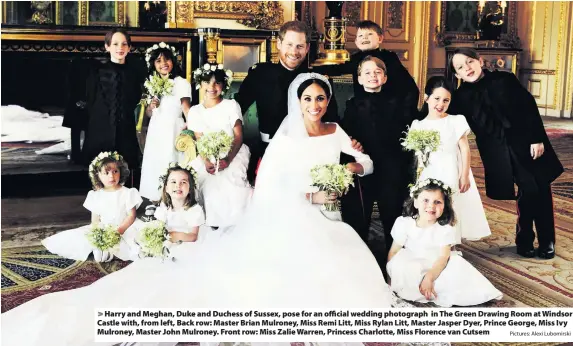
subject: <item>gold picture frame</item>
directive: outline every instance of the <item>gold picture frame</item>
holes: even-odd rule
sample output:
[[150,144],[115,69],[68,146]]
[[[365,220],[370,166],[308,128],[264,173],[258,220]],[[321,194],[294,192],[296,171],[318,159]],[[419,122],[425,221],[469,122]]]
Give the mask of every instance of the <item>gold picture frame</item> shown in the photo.
[[[127,22],[126,7],[126,1],[79,1],[79,25],[102,26],[125,26]],[[113,7],[109,7],[110,3]]]

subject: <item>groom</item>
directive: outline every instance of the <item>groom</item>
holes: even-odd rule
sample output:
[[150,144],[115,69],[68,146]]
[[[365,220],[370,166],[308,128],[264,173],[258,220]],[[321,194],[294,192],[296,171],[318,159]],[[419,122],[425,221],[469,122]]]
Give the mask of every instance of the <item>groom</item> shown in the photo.
[[[288,88],[298,74],[308,72],[307,56],[310,45],[310,33],[306,24],[300,21],[290,21],[281,26],[277,46],[279,53],[279,63],[266,62],[257,64],[250,68],[246,77],[240,87],[238,93],[235,97],[240,105],[243,115],[255,101],[259,126],[260,138],[257,144],[251,144],[251,158],[248,171],[249,181],[253,181],[256,168],[259,160],[263,155],[268,145],[278,129],[281,123],[288,113]],[[324,117],[325,122],[339,122],[337,105],[333,95],[329,104],[327,112]]]

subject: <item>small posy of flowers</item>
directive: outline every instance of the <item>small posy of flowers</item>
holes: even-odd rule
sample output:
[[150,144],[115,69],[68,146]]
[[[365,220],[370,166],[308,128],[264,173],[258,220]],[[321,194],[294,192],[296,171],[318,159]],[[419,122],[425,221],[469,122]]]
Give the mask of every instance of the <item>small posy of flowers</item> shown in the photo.
[[150,67],[152,62],[150,61],[151,57],[151,53],[155,50],[160,48],[162,49],[166,49],[164,48],[170,49],[172,53],[175,58],[179,55],[178,54],[177,50],[173,47],[169,45],[164,42],[160,42],[160,43],[154,45],[146,50],[145,60],[146,60],[147,65],[148,69]]
[[113,158],[116,161],[122,161],[123,157],[115,151],[111,152],[102,152],[95,157],[92,161],[89,166],[89,175],[91,180],[94,181],[96,172],[95,169],[101,160],[102,160],[109,157]]
[[[312,186],[316,187],[321,191],[325,191],[328,193],[334,193],[340,196],[347,192],[349,187],[354,185],[354,180],[353,173],[347,169],[345,165],[339,164],[324,164],[315,166],[311,170]],[[324,209],[327,211],[339,211],[340,209],[339,202],[324,205]]]
[[117,227],[110,225],[104,225],[98,224],[92,226],[90,230],[85,234],[89,242],[95,247],[100,250],[105,251],[115,252],[118,248],[121,239],[121,235],[117,231]]
[[452,188],[440,180],[431,178],[427,178],[429,179],[420,180],[416,182],[416,184],[411,185],[410,188],[410,197],[414,197],[414,194],[418,192],[421,189],[430,184],[440,186],[448,196],[451,196],[453,192]]
[[216,132],[207,133],[203,134],[196,143],[197,149],[198,154],[203,158],[208,160],[212,163],[217,165],[216,173],[218,170],[219,160],[225,158],[230,152],[233,140],[233,137],[229,135],[224,131],[220,131]]
[[158,220],[146,222],[138,236],[137,243],[140,247],[140,257],[155,257],[165,259],[170,257],[169,244],[170,246],[170,236],[166,226],[165,222]]
[[163,78],[157,73],[155,71],[144,83],[144,87],[146,91],[142,100],[147,105],[151,104],[152,100],[155,98],[160,99],[164,96],[171,95],[173,91],[174,83],[173,79]]
[[401,139],[401,143],[405,150],[413,151],[418,159],[418,178],[422,169],[429,165],[429,158],[431,153],[437,151],[441,141],[439,132],[435,130],[427,130],[409,129],[405,138]]
[[201,86],[201,78],[203,75],[207,75],[217,70],[223,70],[225,73],[226,89],[223,91],[228,91],[233,81],[233,72],[228,69],[224,69],[223,64],[212,64],[206,63],[202,67],[197,69],[193,71],[193,78],[195,82],[197,91]]

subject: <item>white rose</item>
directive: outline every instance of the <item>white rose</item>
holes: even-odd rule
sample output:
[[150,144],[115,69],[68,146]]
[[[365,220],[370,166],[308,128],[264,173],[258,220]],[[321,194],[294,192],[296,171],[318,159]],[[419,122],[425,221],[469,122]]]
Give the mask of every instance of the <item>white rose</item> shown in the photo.
[[216,71],[217,67],[214,65],[213,66],[212,65],[210,69],[212,70],[210,71]]
[[204,64],[203,69],[206,70],[210,70],[210,65],[208,64]]
[[218,64],[217,68],[219,69],[223,69],[223,64]]
[[199,90],[200,89],[200,85],[198,83],[196,86],[196,90]]
[[162,48],[166,48],[166,44],[164,42],[160,42],[162,43],[159,43],[159,47]]
[[156,44],[155,43],[152,47],[153,50],[157,49],[160,47]]
[[230,70],[228,70],[225,72],[228,77],[232,77],[233,76],[233,72]]

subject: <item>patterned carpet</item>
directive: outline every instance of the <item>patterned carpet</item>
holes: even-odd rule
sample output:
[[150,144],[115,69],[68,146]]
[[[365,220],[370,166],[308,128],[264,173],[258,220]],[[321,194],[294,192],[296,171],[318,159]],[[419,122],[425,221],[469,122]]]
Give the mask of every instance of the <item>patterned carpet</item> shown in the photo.
[[[555,259],[547,261],[519,258],[515,253],[514,239],[515,235],[515,201],[493,201],[484,196],[483,170],[475,145],[472,140],[472,169],[481,192],[486,213],[492,229],[492,236],[478,242],[465,242],[461,247],[465,257],[499,289],[506,295],[502,301],[485,304],[485,306],[513,307],[526,306],[537,307],[560,306],[573,306],[573,254],[570,250],[573,246],[573,131],[548,129],[551,140],[561,160],[566,167],[566,171],[554,184],[554,197],[557,231],[557,255]],[[2,308],[3,312],[43,294],[85,286],[110,273],[126,266],[129,262],[115,261],[102,264],[91,261],[82,262],[64,259],[48,252],[41,246],[6,249],[2,251],[1,286]],[[380,233],[381,228],[379,223],[373,222],[373,233]]]

